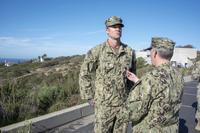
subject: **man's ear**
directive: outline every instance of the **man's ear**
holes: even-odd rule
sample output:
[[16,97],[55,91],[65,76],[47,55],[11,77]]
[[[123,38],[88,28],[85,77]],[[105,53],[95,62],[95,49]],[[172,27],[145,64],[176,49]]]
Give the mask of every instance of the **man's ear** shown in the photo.
[[157,54],[158,54],[156,50],[154,48],[153,53],[153,57],[156,58]]

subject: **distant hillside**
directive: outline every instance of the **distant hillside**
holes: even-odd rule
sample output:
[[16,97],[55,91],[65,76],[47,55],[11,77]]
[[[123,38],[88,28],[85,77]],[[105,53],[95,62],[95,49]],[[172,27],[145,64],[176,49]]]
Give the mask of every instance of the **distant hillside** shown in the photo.
[[84,102],[80,100],[79,94],[78,77],[80,69],[84,56],[82,55],[76,55],[69,57],[62,57],[56,58],[42,62],[36,62],[28,61],[23,63],[17,64],[7,67],[0,65],[0,127],[8,124],[27,119],[58,110]]

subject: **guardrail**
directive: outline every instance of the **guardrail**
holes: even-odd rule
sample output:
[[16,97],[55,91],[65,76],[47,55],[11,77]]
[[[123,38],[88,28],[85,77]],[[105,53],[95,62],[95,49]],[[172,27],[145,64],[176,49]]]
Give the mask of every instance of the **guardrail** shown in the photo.
[[86,103],[79,105],[75,106],[65,109],[55,112],[47,114],[42,116],[27,120],[14,124],[13,124],[0,128],[0,131],[3,133],[23,133],[28,132],[35,133],[42,132],[58,127],[58,126],[66,124],[89,115],[93,114],[94,112],[93,108],[87,103]]

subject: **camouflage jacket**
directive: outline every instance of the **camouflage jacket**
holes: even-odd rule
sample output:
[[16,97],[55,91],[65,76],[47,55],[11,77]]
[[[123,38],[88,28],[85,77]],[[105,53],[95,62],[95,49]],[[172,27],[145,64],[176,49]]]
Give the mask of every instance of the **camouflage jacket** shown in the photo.
[[200,81],[200,61],[199,61],[195,63],[194,68],[192,71],[192,75],[193,79]]
[[183,92],[183,80],[182,75],[168,64],[156,67],[156,68],[141,78],[141,82],[131,91],[127,100],[122,109],[118,115],[117,121],[115,126],[118,126],[124,122],[132,121],[134,133],[147,133],[151,132],[156,133],[173,133],[178,132],[178,123],[179,119],[178,119],[181,101],[181,99]]
[[126,45],[122,43],[121,44],[118,52],[116,53],[114,52],[107,42],[103,42],[105,43],[98,45],[90,50],[87,54],[81,67],[79,78],[80,93],[83,100],[84,99],[95,99],[95,103],[106,104],[104,105],[113,106],[117,106],[123,103],[127,97],[128,92],[132,86],[129,84],[125,76],[125,68],[130,68],[130,72],[131,71],[135,73],[136,69],[135,65],[136,65],[135,53],[131,48]]

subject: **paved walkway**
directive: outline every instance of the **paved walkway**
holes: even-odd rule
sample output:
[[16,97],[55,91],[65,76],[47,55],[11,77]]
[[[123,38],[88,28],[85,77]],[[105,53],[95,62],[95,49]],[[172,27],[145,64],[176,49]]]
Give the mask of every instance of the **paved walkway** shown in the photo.
[[196,94],[197,90],[196,85],[197,87],[197,83],[196,81],[193,81],[185,83],[184,91],[182,99],[182,104],[181,109],[179,114],[180,116],[180,121],[179,132],[182,133],[200,133],[195,130],[196,121],[195,120],[195,114],[197,105],[196,98]]

